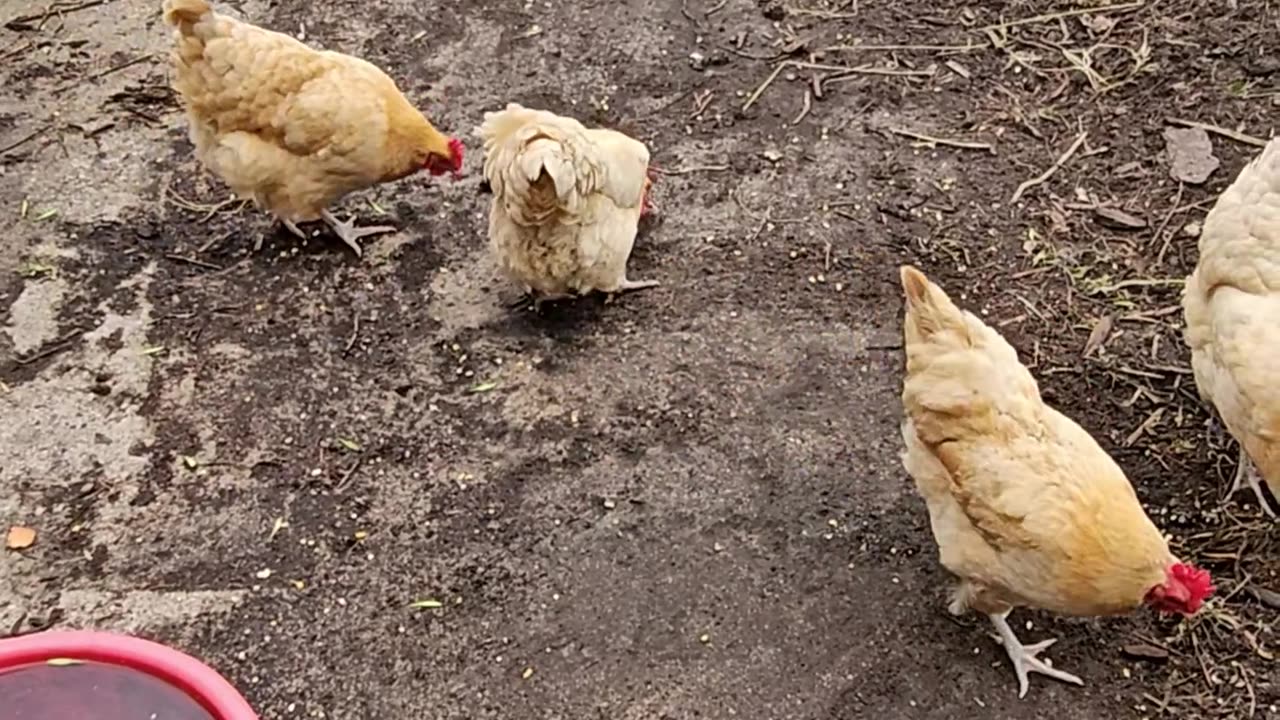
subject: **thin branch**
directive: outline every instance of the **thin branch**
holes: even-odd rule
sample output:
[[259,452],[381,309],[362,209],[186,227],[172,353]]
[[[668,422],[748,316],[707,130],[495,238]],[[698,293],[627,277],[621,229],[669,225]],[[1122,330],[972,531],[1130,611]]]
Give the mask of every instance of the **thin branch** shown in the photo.
[[1054,164],[1038,176],[1020,184],[1013,195],[1010,202],[1014,203],[1018,202],[1026,191],[1045,182],[1075,154],[1087,137],[1087,131],[1081,133],[1067,150],[1056,160]]
[[1268,141],[1257,137],[1219,126],[1201,122],[1176,118],[1166,118],[1166,122],[1187,127],[1197,128],[1246,144],[1258,147],[1266,147]]
[[1002,30],[1025,25],[1046,22],[1083,15],[1093,15],[1110,12],[1115,12],[1139,9],[1145,5],[1143,0],[1138,1],[1100,7],[1089,7],[1039,15],[1012,21],[984,26],[977,28],[975,32],[985,32],[989,30]]
[[954,140],[927,135],[900,128],[885,128],[888,132],[917,140],[934,145],[942,145],[960,148],[978,150],[985,150],[994,154],[995,147],[988,143]]

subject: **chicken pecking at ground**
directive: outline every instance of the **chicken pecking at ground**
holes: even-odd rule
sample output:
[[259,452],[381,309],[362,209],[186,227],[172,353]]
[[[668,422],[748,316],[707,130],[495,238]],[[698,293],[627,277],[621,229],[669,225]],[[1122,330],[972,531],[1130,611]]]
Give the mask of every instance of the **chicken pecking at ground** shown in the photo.
[[1206,217],[1199,240],[1199,264],[1186,281],[1182,297],[1187,327],[1184,336],[1191,350],[1192,367],[1201,399],[1212,405],[1239,446],[1239,460],[1230,495],[1248,483],[1266,515],[1277,517],[1264,496],[1261,483],[1265,480],[1273,496],[1280,498],[1280,139],[1270,141],[1261,154],[1245,167]]
[[491,246],[503,271],[528,290],[536,305],[597,291],[610,294],[658,286],[658,281],[634,281],[626,278],[626,265],[636,237],[639,220],[649,209],[649,151],[643,143],[610,129],[588,129],[576,120],[512,103],[502,111],[485,113],[483,124],[475,131],[485,147],[484,173],[494,195],[490,212],[489,230]]
[[291,232],[305,238],[297,223],[323,219],[358,255],[360,237],[397,230],[389,226],[358,228],[335,217],[328,208],[347,193],[425,170],[434,175],[460,173],[463,157],[462,142],[443,134],[403,96],[392,79],[368,62],[338,53],[315,50],[291,37],[214,13],[206,0],[164,0],[164,19],[174,28],[173,85],[186,107],[191,139],[203,164],[228,184],[237,195],[276,215]]
[[1020,698],[1027,692],[1029,671],[1082,685],[1081,678],[1054,668],[1038,656],[1054,639],[1023,646],[1005,619],[1014,607],[1029,606],[1063,614],[1083,616],[1123,614],[1145,604],[1161,612],[1194,614],[1213,590],[1208,573],[1178,561],[1142,507],[1122,470],[1084,429],[1043,402],[1034,378],[1001,336],[970,313],[959,310],[945,293],[915,268],[907,266],[900,271],[905,297],[904,464],[926,502],[942,565],[960,579],[949,608],[957,615],[970,608],[989,616],[1016,672]]

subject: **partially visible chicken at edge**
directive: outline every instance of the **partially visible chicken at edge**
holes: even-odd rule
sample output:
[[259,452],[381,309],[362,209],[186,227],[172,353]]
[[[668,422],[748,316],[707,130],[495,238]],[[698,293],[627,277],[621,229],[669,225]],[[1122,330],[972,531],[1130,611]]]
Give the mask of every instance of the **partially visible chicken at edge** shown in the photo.
[[1253,490],[1265,515],[1276,517],[1261,488],[1265,481],[1274,497],[1280,499],[1280,273],[1280,139],[1272,139],[1260,155],[1243,168],[1235,181],[1224,191],[1202,225],[1197,267],[1185,282],[1182,299],[1186,322],[1185,339],[1191,350],[1191,363],[1200,397],[1212,405],[1239,446],[1239,463],[1229,495],[1233,495],[1246,484]]

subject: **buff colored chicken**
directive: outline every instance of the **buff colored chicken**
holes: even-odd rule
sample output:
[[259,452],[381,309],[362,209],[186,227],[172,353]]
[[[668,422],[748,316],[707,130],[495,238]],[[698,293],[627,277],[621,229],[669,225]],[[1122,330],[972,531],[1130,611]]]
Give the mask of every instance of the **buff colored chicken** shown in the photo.
[[1264,496],[1261,485],[1265,480],[1273,496],[1280,498],[1280,140],[1272,140],[1221,196],[1205,220],[1199,242],[1199,263],[1184,285],[1183,304],[1187,326],[1185,337],[1191,349],[1192,366],[1200,396],[1214,407],[1239,446],[1239,462],[1230,494],[1234,494],[1246,484],[1251,487],[1266,515],[1277,517]]
[[475,132],[485,145],[484,173],[494,195],[490,212],[489,230],[491,246],[504,273],[527,289],[535,305],[597,291],[612,294],[658,286],[658,281],[627,279],[626,268],[642,215],[648,211],[649,151],[644,144],[612,129],[588,129],[575,119],[512,104],[502,111],[486,113],[482,124]]
[[1080,616],[1123,614],[1145,604],[1161,612],[1195,613],[1213,589],[1207,572],[1179,562],[1141,506],[1125,474],[1084,429],[1042,402],[1036,382],[1006,340],[976,317],[957,308],[945,293],[915,268],[907,266],[900,271],[906,302],[904,334],[907,361],[904,387],[903,460],[927,506],[942,565],[959,579],[949,607],[957,615],[971,608],[990,617],[1017,675],[1020,698],[1026,694],[1030,671],[1082,686],[1083,680],[1037,657],[1054,639],[1023,646],[1005,618],[1014,607],[1026,606]]
[[206,0],[164,0],[164,19],[174,27],[173,84],[185,104],[192,142],[201,161],[239,195],[278,217],[291,232],[305,238],[297,223],[322,219],[360,256],[360,237],[397,230],[389,226],[355,228],[351,220],[339,221],[328,207],[350,192],[426,170],[433,175],[461,172],[463,144],[441,133],[401,93],[392,79],[370,63],[340,53],[317,51],[288,36],[250,25],[214,12]]

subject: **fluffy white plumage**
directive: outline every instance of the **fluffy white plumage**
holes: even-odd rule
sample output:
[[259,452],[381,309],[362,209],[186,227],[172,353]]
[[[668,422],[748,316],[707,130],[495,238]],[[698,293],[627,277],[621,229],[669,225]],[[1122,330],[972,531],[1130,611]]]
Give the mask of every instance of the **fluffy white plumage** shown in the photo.
[[650,150],[641,142],[613,130],[587,128],[576,120],[512,103],[501,111],[488,113],[475,133],[485,144],[484,174],[493,191],[489,228],[491,246],[504,273],[529,290],[537,302],[596,292],[614,293],[656,286],[657,281],[633,281],[626,278],[626,266],[646,204]]

